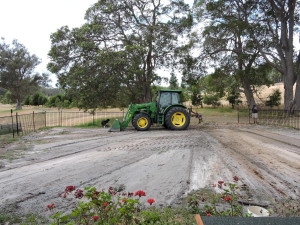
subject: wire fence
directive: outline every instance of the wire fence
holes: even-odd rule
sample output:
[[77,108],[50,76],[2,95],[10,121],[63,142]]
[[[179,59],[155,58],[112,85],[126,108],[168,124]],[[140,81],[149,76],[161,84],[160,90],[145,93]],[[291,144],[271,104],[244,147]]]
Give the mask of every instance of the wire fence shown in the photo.
[[300,110],[286,111],[288,110],[259,110],[258,115],[259,115],[258,120],[259,123],[262,124],[272,125],[281,126],[292,127],[290,128],[300,129]]
[[101,121],[108,118],[112,119],[117,118],[121,118],[125,115],[123,111],[117,112],[79,112],[65,111],[59,110],[61,111],[53,111],[35,112],[28,114],[17,115],[19,114],[17,112],[14,116],[11,112],[11,116],[0,117],[0,135],[5,134],[11,133],[13,136],[23,134],[21,135],[26,135],[32,132],[34,132],[41,128],[49,127],[62,126],[75,126],[85,124],[97,125],[101,125]]
[[59,126],[73,126],[85,124],[100,125],[102,120],[104,120],[108,118],[112,119],[117,118],[121,118],[125,115],[123,111],[117,112],[77,112],[59,111],[55,112],[51,111],[52,112],[47,112],[45,117],[46,119],[45,125],[46,127]]
[[[122,111],[116,112],[81,112],[65,111],[59,110],[61,111],[51,111],[35,112],[28,114],[24,114],[20,115],[11,113],[12,116],[0,117],[0,135],[5,134],[19,135],[26,135],[32,132],[34,132],[41,128],[59,126],[76,126],[84,124],[98,125],[101,126],[101,121],[107,119],[123,118],[126,112]],[[283,126],[300,129],[300,110],[291,112],[283,110],[259,110],[258,124]],[[237,112],[237,123],[252,123],[251,111],[244,109],[239,109]]]
[[[260,109],[258,112],[258,124],[265,125],[283,126],[292,128],[296,129],[300,129],[300,110],[296,110],[290,111],[286,110],[282,110],[276,109],[278,110],[270,109]],[[251,110],[244,109],[240,109],[239,111],[238,109],[238,123],[247,123],[252,124],[253,122]]]

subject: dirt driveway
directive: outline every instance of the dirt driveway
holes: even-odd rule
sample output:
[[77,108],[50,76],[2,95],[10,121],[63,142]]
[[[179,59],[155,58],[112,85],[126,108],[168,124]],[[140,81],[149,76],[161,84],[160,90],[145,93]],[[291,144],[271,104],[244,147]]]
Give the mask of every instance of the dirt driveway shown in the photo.
[[146,191],[147,197],[156,199],[156,206],[174,204],[178,203],[182,197],[193,190],[210,187],[219,180],[232,181],[233,176],[240,177],[239,184],[247,190],[247,200],[266,205],[272,204],[275,199],[290,199],[299,200],[300,194],[300,132],[292,129],[232,124],[218,124],[209,123],[192,126],[187,130],[178,132],[166,130],[161,128],[154,128],[147,132],[138,132],[132,129],[121,132],[111,133],[104,129],[55,128],[37,133],[24,137],[20,143],[16,143],[8,148],[6,154],[12,152],[15,158],[0,159],[0,211],[24,213],[37,212],[44,213],[47,205],[53,203],[60,209],[68,207],[68,201],[63,201],[58,195],[68,184],[81,188],[92,186],[100,188],[116,187],[124,184],[127,191],[133,192],[139,190]]

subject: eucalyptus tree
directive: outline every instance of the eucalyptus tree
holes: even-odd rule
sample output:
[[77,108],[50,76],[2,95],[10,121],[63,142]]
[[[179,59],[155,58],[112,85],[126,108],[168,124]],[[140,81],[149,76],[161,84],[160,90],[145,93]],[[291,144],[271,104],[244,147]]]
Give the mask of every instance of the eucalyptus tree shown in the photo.
[[11,97],[13,102],[16,102],[16,109],[21,109],[22,107],[21,103],[26,96],[34,92],[42,82],[48,79],[47,75],[40,75],[34,72],[35,68],[40,62],[36,55],[31,55],[25,47],[16,40],[13,41],[11,46],[5,43],[3,38],[0,44],[0,87],[4,88],[11,92]]
[[185,15],[190,7],[181,0],[116,0],[112,1],[100,0],[86,11],[86,22],[83,26],[71,30],[67,27],[63,27],[51,35],[52,46],[49,55],[51,60],[48,66],[49,70],[58,75],[59,84],[79,102],[82,108],[93,108],[114,103],[118,95],[128,95],[131,101],[140,102],[146,102],[151,101],[151,84],[160,79],[159,75],[154,72],[157,68],[169,66],[174,59],[172,52],[178,45],[178,34],[184,31],[191,18]]
[[249,107],[256,103],[255,102],[253,94],[253,86],[259,81],[256,79],[254,68],[260,65],[262,62],[258,49],[255,45],[248,32],[245,16],[249,16],[247,14],[243,13],[242,8],[248,12],[250,8],[244,1],[238,0],[208,0],[204,1],[199,1],[195,6],[196,10],[201,13],[200,19],[206,18],[206,25],[202,34],[204,39],[204,54],[208,56],[214,63],[214,67],[222,70],[229,76],[233,76],[236,81],[240,82],[247,100]]
[[[299,28],[300,4],[298,0],[260,0],[252,1],[248,0],[250,6],[251,4],[251,10],[245,10],[242,6],[241,9],[245,16],[249,33],[254,41],[264,59],[278,71],[282,74],[284,83],[284,106],[285,110],[295,107],[300,110],[300,75],[295,66],[296,64],[300,65],[300,52],[296,53],[295,51],[294,40],[296,32]],[[297,81],[296,94],[293,93],[293,86]]]

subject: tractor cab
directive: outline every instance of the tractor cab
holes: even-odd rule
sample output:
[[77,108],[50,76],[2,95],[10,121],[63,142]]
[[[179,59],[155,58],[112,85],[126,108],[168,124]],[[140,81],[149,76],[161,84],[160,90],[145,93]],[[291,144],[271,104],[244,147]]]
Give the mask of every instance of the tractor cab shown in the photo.
[[180,95],[182,91],[180,90],[160,90],[159,92],[158,90],[157,101],[157,105],[160,112],[164,111],[164,109],[171,105],[174,105],[181,104],[180,99]]

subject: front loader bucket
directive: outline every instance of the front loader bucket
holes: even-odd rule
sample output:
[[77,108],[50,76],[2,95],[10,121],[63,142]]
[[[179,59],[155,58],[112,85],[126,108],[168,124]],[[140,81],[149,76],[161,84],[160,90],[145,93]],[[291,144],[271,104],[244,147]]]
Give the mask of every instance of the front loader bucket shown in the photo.
[[116,118],[112,125],[110,129],[109,128],[109,132],[117,132],[121,131],[121,125],[119,120],[117,119]]

